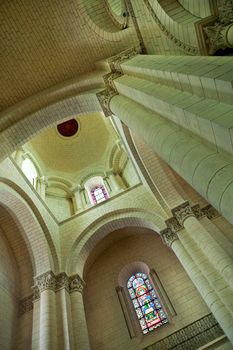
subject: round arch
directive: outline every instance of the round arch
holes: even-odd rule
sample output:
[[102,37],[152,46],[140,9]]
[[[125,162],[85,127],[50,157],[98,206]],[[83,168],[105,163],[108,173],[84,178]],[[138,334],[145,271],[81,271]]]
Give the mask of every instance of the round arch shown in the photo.
[[30,198],[15,184],[3,178],[0,178],[0,205],[9,213],[16,223],[19,230],[19,233],[26,245],[32,265],[34,276],[39,275],[49,270],[57,271],[59,267],[56,250],[49,232],[37,208]]
[[66,264],[66,269],[68,274],[73,274],[77,273],[82,277],[85,265],[89,256],[97,244],[99,242],[113,231],[129,226],[142,227],[150,229],[157,233],[164,228],[164,219],[159,214],[150,212],[143,210],[131,208],[118,210],[113,213],[107,214],[98,219],[86,228],[82,233],[75,241],[68,255],[68,258]]

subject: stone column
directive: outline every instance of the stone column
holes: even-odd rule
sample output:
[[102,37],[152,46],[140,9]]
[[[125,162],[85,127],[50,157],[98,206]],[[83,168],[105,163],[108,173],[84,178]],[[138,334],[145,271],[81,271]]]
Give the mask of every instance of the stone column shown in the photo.
[[187,231],[189,235],[194,241],[212,265],[220,274],[225,280],[228,285],[233,289],[233,259],[225,251],[214,239],[209,233],[197,219],[194,214],[188,202],[186,202],[181,205],[173,209],[172,211],[174,215],[177,219],[180,225],[184,227]]
[[83,300],[83,294],[82,296],[84,285],[84,281],[77,275],[69,277],[69,285],[71,305],[72,316],[73,324],[74,346],[74,350],[90,350],[90,347],[87,327],[84,307]]
[[126,97],[118,95],[115,92],[111,94],[109,92],[104,96],[99,96],[101,102],[105,109],[109,108],[108,113],[116,114],[130,129],[130,130],[140,137],[166,162],[195,189],[204,197],[233,224],[232,206],[228,203],[233,203],[233,168],[231,160],[218,153],[215,149],[209,146],[179,127],[175,123],[170,122],[153,111],[148,109]]
[[38,178],[37,183],[38,187],[37,185],[37,190],[42,199],[45,201],[46,197],[46,193],[47,181],[46,177],[42,176],[44,177]]
[[57,310],[58,334],[58,349],[70,350],[74,348],[73,339],[72,318],[71,314],[71,310],[69,290],[69,284],[68,277],[65,273],[61,273],[56,276],[56,288]]
[[231,315],[216,293],[193,260],[182,244],[178,238],[177,234],[173,232],[169,228],[162,231],[161,235],[164,241],[167,245],[171,247],[174,252],[189,276],[213,314],[227,336],[233,344],[233,319]]
[[112,186],[114,192],[118,192],[122,190],[124,187],[123,188],[119,182],[118,180],[117,182],[116,176],[112,171],[110,172],[108,172],[108,176],[111,182]]
[[56,281],[55,276],[52,271],[48,272],[35,278],[35,281],[40,293],[40,307],[39,330],[39,350],[57,350],[57,333],[56,310],[56,302],[55,295]]
[[82,211],[84,208],[82,190],[79,186],[78,188],[75,188],[74,191],[73,202],[75,213],[78,212]]

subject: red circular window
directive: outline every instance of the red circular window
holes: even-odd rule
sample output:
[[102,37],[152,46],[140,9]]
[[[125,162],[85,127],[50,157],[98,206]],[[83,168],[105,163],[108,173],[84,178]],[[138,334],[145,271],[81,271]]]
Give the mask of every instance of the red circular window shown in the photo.
[[57,125],[57,129],[60,134],[65,137],[70,137],[76,134],[78,130],[79,126],[78,123],[75,119],[71,119],[67,121]]

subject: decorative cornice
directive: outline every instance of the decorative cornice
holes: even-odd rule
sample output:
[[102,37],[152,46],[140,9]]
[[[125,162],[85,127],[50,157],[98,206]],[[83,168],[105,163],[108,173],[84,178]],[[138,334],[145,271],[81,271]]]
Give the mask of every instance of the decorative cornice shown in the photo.
[[148,350],[154,349],[152,350],[175,349],[185,349],[194,350],[199,348],[214,340],[219,337],[225,334],[212,314],[209,314],[198,320],[179,330],[157,342],[143,349]]
[[78,292],[82,293],[85,285],[85,283],[80,277],[77,273],[76,275],[70,276],[69,279],[69,289],[70,293],[74,292]]
[[107,118],[113,114],[110,108],[110,102],[112,98],[118,94],[115,90],[111,89],[113,90],[105,90],[98,93],[96,95],[98,99],[104,113]]
[[121,66],[121,64],[125,61],[130,59],[139,54],[141,50],[140,47],[134,47],[127,49],[116,55],[111,57],[108,59],[108,63],[112,72],[119,72],[123,73]]
[[188,201],[187,201],[172,209],[172,213],[174,217],[175,217],[181,226],[183,226],[184,221],[189,217],[192,216],[194,216],[194,214],[190,205]]
[[18,311],[19,315],[20,316],[21,316],[25,313],[31,311],[33,308],[33,294],[20,300],[18,305],[19,307]]
[[108,90],[112,90],[117,91],[114,83],[114,80],[120,77],[123,73],[119,71],[113,71],[115,72],[111,72],[103,76],[103,78],[105,85]]
[[178,239],[178,238],[177,234],[170,229],[171,228],[167,228],[163,230],[160,233],[161,236],[164,243],[170,247],[171,247],[172,243],[176,240]]

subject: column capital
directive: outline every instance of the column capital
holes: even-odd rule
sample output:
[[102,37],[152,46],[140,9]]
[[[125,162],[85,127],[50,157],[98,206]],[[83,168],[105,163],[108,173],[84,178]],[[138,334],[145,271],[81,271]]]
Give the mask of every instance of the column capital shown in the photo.
[[23,315],[23,314],[32,310],[33,308],[33,294],[29,296],[24,298],[19,301],[19,311],[18,309],[19,316]]
[[166,228],[161,231],[160,230],[160,234],[164,243],[170,247],[172,246],[172,244],[174,241],[179,239],[176,233],[174,232],[169,228]]
[[69,292],[69,280],[67,274],[64,272],[60,273],[56,276],[56,291],[57,291],[64,288],[65,289]]
[[188,201],[187,201],[172,209],[172,213],[173,215],[178,221],[181,226],[183,226],[184,221],[189,217],[192,216],[194,216],[194,214],[190,205]]
[[76,274],[74,275],[69,277],[69,289],[70,293],[74,292],[78,292],[82,293],[85,285],[85,283],[78,274]]
[[139,47],[133,47],[123,51],[118,54],[111,57],[107,60],[109,65],[112,72],[116,72],[117,71],[123,73],[121,66],[120,66],[123,62],[132,58],[141,52],[141,48]]
[[203,29],[206,35],[206,40],[208,47],[208,54],[213,55],[217,50],[222,49],[226,49],[227,47],[231,47],[231,45],[228,39],[228,33],[229,29],[233,26],[233,23],[226,25],[222,23],[218,22],[215,22],[214,25],[204,27]]
[[96,94],[97,97],[104,113],[107,118],[113,114],[110,108],[110,102],[113,97],[117,95],[118,95],[117,91],[112,89],[107,89],[105,90],[100,92]]
[[44,291],[49,289],[55,291],[56,287],[56,279],[54,273],[51,271],[49,271],[35,278],[36,285],[38,288],[40,293]]

